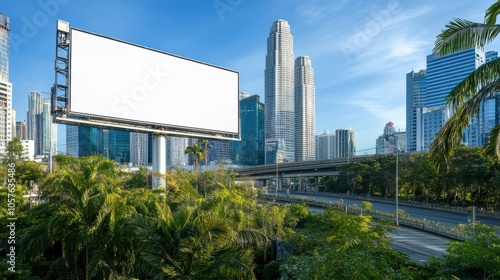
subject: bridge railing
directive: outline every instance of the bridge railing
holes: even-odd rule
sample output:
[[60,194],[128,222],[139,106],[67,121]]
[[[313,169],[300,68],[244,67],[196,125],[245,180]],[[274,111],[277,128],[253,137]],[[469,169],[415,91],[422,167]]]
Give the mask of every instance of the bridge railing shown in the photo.
[[[388,213],[377,210],[365,209],[356,204],[349,205],[317,200],[309,198],[297,197],[290,196],[279,194],[267,194],[264,199],[268,202],[302,203],[312,207],[317,207],[324,208],[333,207],[337,209],[351,214],[362,215],[368,215],[374,218],[391,221],[395,221],[395,217],[394,213]],[[472,238],[463,228],[443,225],[438,222],[430,220],[413,218],[402,210],[399,214],[398,221],[400,225],[407,226],[440,235],[453,239],[462,241]]]
[[[399,205],[403,205],[422,208],[431,209],[436,209],[441,211],[445,211],[457,213],[467,213],[467,207],[451,206],[443,204],[435,203],[431,203],[419,201],[415,201],[408,199],[404,199],[400,198],[398,201]],[[350,195],[343,193],[314,192],[294,191],[295,194],[315,195],[332,197],[356,199],[368,201],[374,201],[394,204],[396,199],[390,198],[379,197],[373,196]],[[489,218],[500,219],[500,212],[491,210],[489,211],[485,209],[476,208],[476,216],[488,217]]]

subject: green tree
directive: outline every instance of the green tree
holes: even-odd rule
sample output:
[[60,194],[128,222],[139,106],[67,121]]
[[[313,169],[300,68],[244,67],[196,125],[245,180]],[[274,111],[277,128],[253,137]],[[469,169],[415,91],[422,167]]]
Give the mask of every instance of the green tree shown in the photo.
[[[132,241],[127,233],[131,233],[130,229],[125,229],[126,220],[133,217],[133,209],[130,198],[123,199],[117,192],[117,185],[118,171],[114,163],[99,156],[79,158],[77,165],[63,168],[49,178],[47,183],[50,187],[50,201],[34,209],[34,217],[46,216],[43,218],[34,218],[36,222],[23,236],[21,240],[25,253],[24,258],[33,260],[44,255],[48,251],[59,247],[62,253],[61,257],[71,278],[78,279],[96,277],[100,279],[112,277],[130,271],[130,267],[133,263]],[[50,210],[50,215],[44,214],[46,210]]]
[[253,272],[255,267],[251,246],[263,245],[257,243],[266,239],[262,236],[253,231],[235,229],[231,221],[213,211],[201,211],[196,207],[182,206],[174,212],[165,201],[159,201],[149,217],[139,222],[142,228],[139,233],[142,238],[140,250],[141,254],[141,270],[145,278],[164,279],[255,279]]
[[4,160],[7,162],[12,162],[16,163],[24,161],[26,159],[26,155],[24,154],[24,150],[20,138],[16,137],[15,137],[10,141],[8,142],[6,150],[6,154]]
[[[447,105],[452,106],[456,112],[452,116],[435,136],[435,140],[431,143],[430,152],[437,167],[442,163],[450,167],[452,152],[460,145],[462,138],[462,132],[469,124],[472,117],[478,115],[484,100],[493,96],[500,91],[500,59],[495,59],[480,66],[470,74],[451,91],[446,98]],[[451,21],[437,37],[433,53],[440,55],[446,55],[476,47],[483,48],[488,43],[492,42],[500,32],[500,26],[496,23],[497,17],[500,12],[500,4],[498,0],[486,10],[484,23],[477,23],[458,18]],[[500,125],[495,125],[484,148],[487,155],[500,159]]]
[[197,143],[202,149],[204,156],[205,164],[205,168],[209,167],[208,166],[209,152],[209,148],[210,150],[211,146],[208,140],[206,139],[199,139],[197,142]]
[[442,259],[434,259],[430,266],[438,268],[434,279],[444,279],[442,277],[450,277],[450,279],[498,279],[500,276],[500,245],[500,238],[493,228],[477,223],[469,225],[462,225],[473,239],[461,242],[456,241],[450,242],[448,250]]
[[198,174],[199,161],[204,159],[204,155],[203,151],[199,145],[195,144],[194,144],[191,146],[186,147],[184,154],[188,154],[192,153],[193,155],[193,170],[195,174]]

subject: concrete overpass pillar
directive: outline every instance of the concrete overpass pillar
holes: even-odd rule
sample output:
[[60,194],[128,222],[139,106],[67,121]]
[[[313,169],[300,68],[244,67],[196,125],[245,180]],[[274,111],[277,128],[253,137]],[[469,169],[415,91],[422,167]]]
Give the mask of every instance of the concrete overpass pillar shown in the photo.
[[318,193],[319,191],[319,178],[320,177],[316,176],[314,178],[315,192]]

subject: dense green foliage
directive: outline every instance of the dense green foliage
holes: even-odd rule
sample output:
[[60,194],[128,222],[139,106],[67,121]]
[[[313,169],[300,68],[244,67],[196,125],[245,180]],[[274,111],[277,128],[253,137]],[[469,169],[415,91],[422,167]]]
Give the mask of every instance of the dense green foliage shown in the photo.
[[[196,174],[174,169],[165,174],[166,188],[158,191],[151,191],[147,171],[142,169],[132,173],[122,171],[112,162],[100,157],[72,158],[61,156],[55,157],[54,174],[39,173],[41,167],[33,163],[22,167],[15,193],[16,202],[16,273],[9,272],[5,254],[1,256],[0,278],[5,279],[326,279],[428,279],[434,277],[450,278],[454,275],[462,277],[498,277],[499,256],[498,237],[486,228],[476,226],[477,238],[474,242],[454,243],[445,258],[421,266],[409,261],[407,256],[390,249],[385,233],[392,227],[382,222],[374,222],[370,216],[357,216],[331,209],[319,214],[313,214],[302,204],[280,205],[258,203],[258,194],[255,189],[235,183],[235,172],[223,169]],[[31,205],[21,196],[27,192],[27,176],[43,189],[42,203]],[[0,204],[0,223],[5,225],[9,216],[5,204]],[[2,247],[7,248],[8,228],[1,227],[0,236],[4,241]],[[8,191],[1,187],[0,196],[5,202]],[[366,201],[363,206],[367,214],[371,205]],[[195,185],[203,187],[197,193]]]
[[[429,154],[407,154],[399,156],[399,198],[422,202],[444,203],[450,205],[466,206],[473,205],[489,210],[500,209],[500,163],[483,155],[482,149],[461,147],[453,153],[449,168],[437,169],[432,162]],[[319,182],[327,186],[327,191],[331,192],[388,197],[395,197],[396,155],[376,155],[364,161],[347,164],[341,167],[341,172],[336,182],[330,178],[324,178]]]

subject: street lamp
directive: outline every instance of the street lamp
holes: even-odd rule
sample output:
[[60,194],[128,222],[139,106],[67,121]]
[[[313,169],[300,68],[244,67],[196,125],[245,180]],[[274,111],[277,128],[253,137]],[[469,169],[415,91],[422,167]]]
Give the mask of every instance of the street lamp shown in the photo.
[[395,136],[396,140],[396,170],[395,189],[395,199],[396,211],[395,215],[396,225],[399,225],[399,216],[398,212],[399,208],[398,201],[398,179],[399,169],[398,165],[399,157],[399,137]]
[[278,159],[276,156],[276,185],[275,196],[277,200],[278,188],[279,183],[278,172]]

